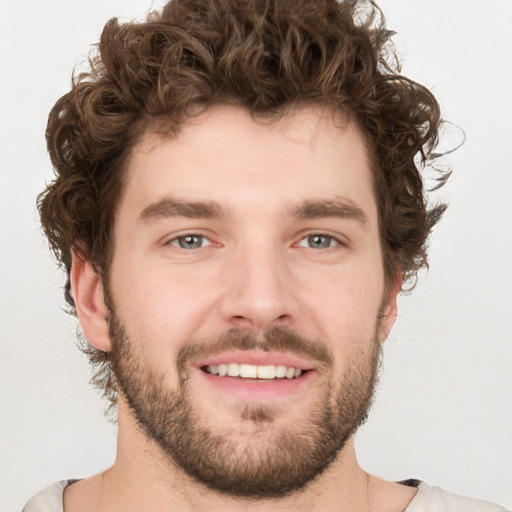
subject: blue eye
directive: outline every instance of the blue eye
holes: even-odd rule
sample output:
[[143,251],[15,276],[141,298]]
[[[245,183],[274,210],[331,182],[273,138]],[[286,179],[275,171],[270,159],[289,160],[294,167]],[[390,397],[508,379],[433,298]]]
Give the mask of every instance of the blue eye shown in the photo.
[[324,249],[332,247],[340,243],[333,237],[328,235],[320,234],[312,234],[302,239],[299,245],[304,246],[315,249]]
[[176,238],[171,241],[170,244],[171,245],[177,246],[183,249],[195,249],[200,248],[204,246],[206,241],[207,241],[206,237],[199,235],[190,234],[182,236]]

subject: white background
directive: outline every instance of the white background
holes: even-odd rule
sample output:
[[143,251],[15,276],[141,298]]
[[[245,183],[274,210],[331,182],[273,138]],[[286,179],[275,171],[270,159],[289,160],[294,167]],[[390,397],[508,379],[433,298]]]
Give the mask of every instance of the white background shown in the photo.
[[[430,273],[422,276],[417,292],[400,300],[399,320],[387,343],[384,372],[371,419],[358,435],[358,450],[363,468],[390,479],[420,478],[455,492],[512,505],[512,292],[511,115],[512,0],[469,1],[465,0],[382,0],[389,27],[398,31],[395,40],[405,59],[404,72],[431,87],[443,106],[445,117],[465,129],[466,145],[449,159],[455,174],[442,196],[452,204],[432,240]],[[112,16],[139,17],[151,6],[150,0],[48,0],[42,3],[25,0],[0,0],[0,382],[0,512],[17,511],[34,492],[59,479],[85,477],[110,465],[115,457],[115,428],[103,418],[104,405],[88,384],[89,367],[74,345],[76,322],[61,310],[63,276],[55,268],[38,227],[34,198],[53,174],[45,150],[44,133],[46,117],[55,100],[69,88],[71,70],[87,53],[89,44],[98,40],[104,22]]]

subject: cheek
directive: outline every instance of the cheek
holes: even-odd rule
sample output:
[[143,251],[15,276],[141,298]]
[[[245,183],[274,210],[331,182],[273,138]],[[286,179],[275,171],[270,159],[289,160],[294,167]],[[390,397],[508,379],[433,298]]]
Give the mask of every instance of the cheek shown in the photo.
[[172,352],[174,357],[177,351],[193,337],[197,336],[197,331],[215,299],[213,295],[216,288],[206,276],[182,269],[178,272],[164,266],[139,264],[136,269],[119,266],[112,280],[112,295],[117,314],[133,338],[138,340],[152,352],[169,352],[169,347],[173,348]]
[[373,339],[383,295],[383,278],[381,272],[372,272],[371,269],[354,266],[341,269],[322,276],[317,273],[310,279],[303,275],[301,300],[304,314],[315,324],[313,334],[332,344],[334,350],[350,352],[361,343],[365,343]]

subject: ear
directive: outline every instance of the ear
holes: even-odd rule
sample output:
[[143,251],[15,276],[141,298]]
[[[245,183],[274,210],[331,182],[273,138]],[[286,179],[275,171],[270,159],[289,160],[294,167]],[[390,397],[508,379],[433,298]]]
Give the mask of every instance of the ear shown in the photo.
[[102,281],[94,269],[90,261],[86,258],[73,251],[70,277],[71,281],[71,291],[82,330],[86,340],[92,346],[104,352],[110,351],[111,347],[110,339],[108,334],[107,311],[104,299],[104,290]]
[[386,340],[397,318],[397,297],[401,290],[403,281],[402,272],[398,271],[393,282],[387,291],[385,299],[381,311],[381,320],[379,332],[379,340],[382,344]]

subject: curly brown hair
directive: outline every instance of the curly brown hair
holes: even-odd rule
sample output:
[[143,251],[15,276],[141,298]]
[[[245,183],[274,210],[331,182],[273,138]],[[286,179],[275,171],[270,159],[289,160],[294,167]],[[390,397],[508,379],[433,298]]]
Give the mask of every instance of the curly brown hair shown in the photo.
[[[173,0],[159,13],[151,13],[144,22],[120,23],[114,18],[105,25],[97,50],[89,59],[89,69],[73,77],[72,89],[57,101],[50,114],[47,130],[48,148],[57,177],[37,199],[42,225],[56,258],[69,271],[65,294],[72,311],[74,307],[68,284],[73,249],[89,259],[100,276],[106,281],[112,256],[114,211],[123,191],[123,178],[129,155],[149,125],[172,136],[191,117],[218,103],[243,106],[256,117],[277,118],[291,107],[315,103],[348,113],[358,124],[371,155],[387,283],[400,271],[407,286],[413,287],[418,270],[427,265],[427,237],[445,209],[445,205],[428,206],[421,171],[434,155],[441,123],[438,102],[427,88],[401,75],[399,66],[381,10],[372,1],[344,0]],[[108,354],[99,354],[91,348],[91,362],[101,364],[98,383],[109,395]],[[438,176],[442,185],[449,173]]]

